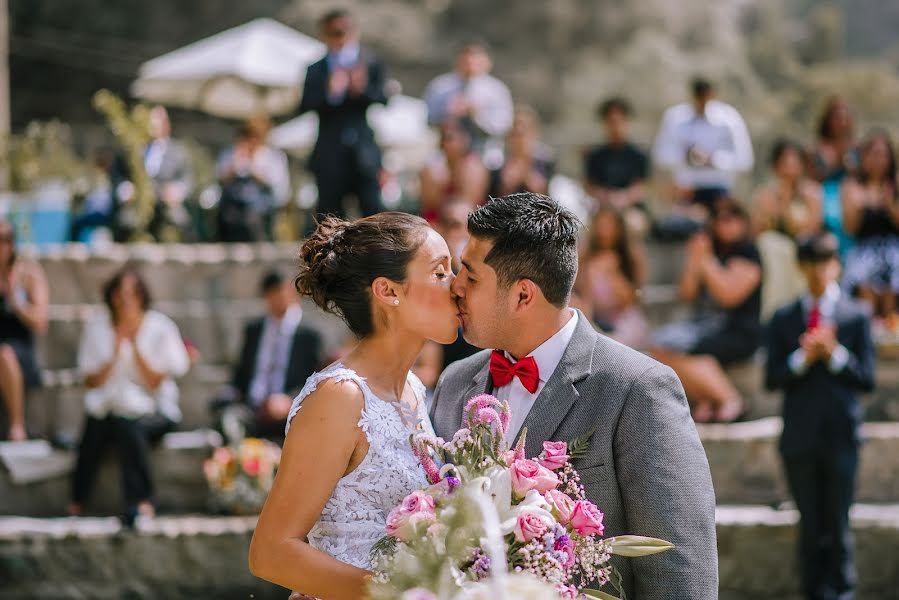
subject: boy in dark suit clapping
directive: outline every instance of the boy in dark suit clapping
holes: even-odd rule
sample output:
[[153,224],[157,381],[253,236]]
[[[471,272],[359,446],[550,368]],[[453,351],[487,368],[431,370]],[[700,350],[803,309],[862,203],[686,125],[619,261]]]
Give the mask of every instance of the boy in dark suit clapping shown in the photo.
[[800,241],[797,252],[801,269],[808,283],[808,295],[779,309],[770,322],[765,385],[770,389],[782,389],[784,393],[783,430],[780,447],[789,486],[801,516],[799,550],[803,591],[808,599],[844,599],[852,597],[856,579],[852,556],[849,509],[852,504],[858,463],[862,409],[857,397],[858,392],[870,391],[874,384],[874,349],[871,337],[869,310],[842,292],[837,282],[840,274],[837,239],[831,234],[819,234]]

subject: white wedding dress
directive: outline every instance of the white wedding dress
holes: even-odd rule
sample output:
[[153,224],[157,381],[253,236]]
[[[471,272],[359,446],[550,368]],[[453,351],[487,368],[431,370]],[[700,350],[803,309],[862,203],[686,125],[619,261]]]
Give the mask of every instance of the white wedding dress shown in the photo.
[[[294,401],[287,420],[286,431],[305,400],[324,380],[351,381],[357,384],[363,393],[364,405],[358,425],[366,433],[369,444],[368,452],[359,466],[338,482],[321,515],[307,536],[310,545],[344,562],[366,569],[371,568],[370,552],[374,544],[385,535],[385,525],[388,513],[401,502],[406,495],[429,484],[423,470],[411,449],[410,436],[416,428],[434,434],[425,407],[425,387],[417,377],[410,372],[407,379],[417,399],[416,414],[402,418],[398,405],[379,399],[371,390],[363,377],[338,362],[311,376]],[[417,421],[417,425],[407,424],[411,420]]]

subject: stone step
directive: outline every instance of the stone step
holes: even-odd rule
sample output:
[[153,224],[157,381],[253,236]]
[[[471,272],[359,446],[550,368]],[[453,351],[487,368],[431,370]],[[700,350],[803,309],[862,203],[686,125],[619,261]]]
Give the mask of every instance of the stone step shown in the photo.
[[248,570],[247,557],[256,517],[221,517],[182,516],[178,517],[159,517],[151,522],[139,525],[136,531],[123,530],[116,518],[38,519],[8,517],[0,520],[0,600],[32,598],[117,600],[211,598],[226,600],[287,600],[289,591],[256,578]]
[[[718,506],[716,511],[719,563],[719,599],[724,600],[755,600],[759,598],[777,598],[783,600],[801,600],[796,556],[798,512],[794,510],[777,510],[760,506]],[[850,517],[855,539],[856,564],[858,572],[858,588],[856,596],[859,600],[896,600],[899,596],[899,554],[893,550],[899,546],[899,505],[871,505],[859,504],[852,508]]]
[[[262,598],[286,598],[286,591],[254,578],[247,569],[247,554],[256,518],[247,517],[164,516],[138,526],[135,531],[123,531],[116,519],[33,519],[17,517],[0,518],[0,579],[6,583],[0,590],[0,599],[13,598],[179,598],[200,597],[229,599]],[[716,512],[721,600],[753,600],[760,598],[799,600],[796,554],[796,526],[799,514],[791,510],[780,511],[758,506],[719,506]],[[899,554],[888,550],[899,546],[899,506],[856,505],[852,510],[859,583],[858,600],[894,600],[899,597]]]
[[44,268],[50,283],[50,300],[52,304],[91,303],[101,301],[101,286],[113,273],[126,264],[132,264],[139,268],[146,279],[153,297],[160,300],[210,300],[218,298],[251,299],[257,296],[258,283],[265,272],[277,266],[289,273],[297,272],[299,248],[298,242],[282,244],[265,243],[251,244],[114,244],[93,250],[82,244],[66,244],[50,246],[39,249],[23,247],[22,254],[38,260]]
[[[85,389],[79,382],[79,378],[75,369],[44,370],[44,386],[30,391],[26,405],[26,421],[30,434],[34,436],[49,438],[59,435],[71,439],[78,439],[84,422],[84,397]],[[189,429],[212,426],[208,405],[218,389],[230,380],[230,371],[227,367],[219,365],[197,364],[179,381],[180,397],[179,402],[183,417],[180,428]]]
[[[71,498],[71,477],[77,454],[73,451],[56,449],[43,442],[32,441],[24,443],[0,442],[0,510],[0,514],[43,517],[64,515],[66,507]],[[222,441],[219,433],[209,430],[198,430],[166,434],[152,453],[156,501],[161,512],[202,512],[207,509],[208,491],[202,468],[203,462]],[[89,514],[106,515],[122,514],[121,475],[115,453],[111,451],[100,471],[88,510]],[[9,457],[18,449],[20,456],[16,458]]]
[[[202,361],[209,363],[231,363],[237,359],[242,341],[243,330],[247,322],[264,314],[264,304],[259,298],[237,300],[221,299],[207,302],[198,300],[154,302],[152,307],[173,319],[178,326],[182,336],[190,340],[200,351]],[[75,367],[79,341],[85,324],[92,316],[106,309],[102,304],[67,304],[49,306],[49,326],[47,334],[37,338],[38,353],[41,366],[48,369]],[[341,344],[348,334],[348,330],[338,318],[319,309],[307,298],[302,303],[304,314],[304,325],[313,328],[323,336],[327,350],[332,350]]]
[[[777,446],[782,427],[782,419],[775,417],[748,422],[732,424],[702,424],[697,427],[709,461],[717,500],[721,504],[740,503],[762,504],[776,506],[790,499]],[[856,498],[860,502],[899,502],[899,423],[865,423],[862,428],[863,443],[861,453]]]
[[[93,303],[101,300],[101,286],[117,270],[126,264],[133,264],[139,268],[147,280],[155,299],[176,301],[191,300],[213,300],[217,298],[255,299],[258,281],[267,270],[277,267],[291,273],[296,271],[300,242],[286,243],[222,244],[113,244],[95,249],[76,243],[22,248],[21,253],[41,262],[50,282],[50,296],[52,304]],[[655,284],[673,284],[682,268],[685,246],[681,243],[648,242],[647,247],[649,273],[648,282]]]

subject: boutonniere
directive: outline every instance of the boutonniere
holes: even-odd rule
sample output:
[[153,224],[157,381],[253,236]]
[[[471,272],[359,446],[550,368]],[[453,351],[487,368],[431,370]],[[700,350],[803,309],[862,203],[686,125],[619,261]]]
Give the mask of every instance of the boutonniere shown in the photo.
[[568,444],[569,456],[572,461],[579,458],[583,457],[586,453],[595,430],[593,430],[583,435],[572,439]]

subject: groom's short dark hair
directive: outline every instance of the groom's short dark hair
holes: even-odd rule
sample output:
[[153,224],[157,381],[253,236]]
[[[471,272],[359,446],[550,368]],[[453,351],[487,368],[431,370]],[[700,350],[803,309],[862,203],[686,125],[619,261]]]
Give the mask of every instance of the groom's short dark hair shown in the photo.
[[539,287],[549,302],[560,307],[565,306],[569,300],[577,272],[577,240],[580,223],[572,213],[545,195],[527,192],[492,199],[468,217],[469,235],[494,242],[485,262],[496,272],[500,287],[507,287],[520,279],[530,279]]

